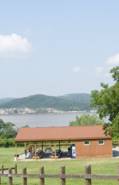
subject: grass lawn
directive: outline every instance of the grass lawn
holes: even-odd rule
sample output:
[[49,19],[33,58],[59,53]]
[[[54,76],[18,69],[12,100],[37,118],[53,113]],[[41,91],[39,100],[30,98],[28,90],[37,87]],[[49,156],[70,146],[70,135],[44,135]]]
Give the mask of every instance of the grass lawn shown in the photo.
[[[119,159],[115,158],[108,158],[102,159],[97,158],[93,159],[88,159],[72,160],[68,160],[54,161],[56,160],[48,161],[27,161],[23,162],[21,161],[17,162],[18,168],[18,172],[22,172],[23,167],[27,167],[28,171],[28,173],[33,173],[38,174],[39,172],[40,167],[43,166],[45,167],[45,172],[47,173],[58,174],[60,171],[61,166],[66,166],[66,173],[73,174],[77,174],[84,173],[85,167],[87,164],[91,164],[92,166],[92,172],[96,174],[112,174],[116,175],[119,174]],[[6,167],[10,167],[14,166],[15,162],[14,161],[15,148],[0,148],[0,165],[2,165],[2,164]],[[92,184],[95,185],[114,185],[119,184],[119,182],[115,181],[107,180],[103,180],[97,181],[99,180],[94,180]],[[75,180],[69,179],[71,180],[67,180],[67,185],[85,185],[85,181],[83,180]],[[60,184],[60,180],[58,179],[52,180],[50,179],[46,179],[46,185],[58,185]],[[39,179],[29,179],[28,184],[29,185],[39,185]],[[17,185],[22,185],[22,179],[19,178],[15,178],[14,180],[14,184]],[[2,178],[2,185],[7,185],[7,178]],[[17,149],[20,151],[21,149],[22,148]]]

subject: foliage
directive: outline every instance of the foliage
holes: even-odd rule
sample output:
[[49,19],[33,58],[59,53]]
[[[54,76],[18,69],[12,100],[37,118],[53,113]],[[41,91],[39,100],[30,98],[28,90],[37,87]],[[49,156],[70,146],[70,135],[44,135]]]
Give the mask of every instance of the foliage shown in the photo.
[[91,115],[87,114],[85,115],[83,115],[79,117],[77,116],[75,121],[70,122],[70,126],[87,125],[95,125],[104,123],[103,120],[99,119],[99,117],[95,115]]
[[6,124],[1,118],[0,120],[0,146],[5,146],[6,147],[10,146],[14,146],[15,142],[14,143],[14,139],[16,135],[16,129],[14,124],[10,122],[6,122]]
[[0,120],[0,134],[1,138],[14,138],[16,134],[15,124],[14,126],[14,124],[10,122],[6,122],[6,124],[1,118]]
[[114,119],[113,121],[112,128],[112,134],[113,138],[116,138],[114,139],[119,138],[119,112]]
[[27,125],[25,125],[20,128],[30,128],[30,126],[26,124]]
[[110,72],[114,81],[114,84],[110,86],[102,83],[101,86],[102,87],[100,91],[94,90],[96,91],[92,91],[91,97],[92,105],[96,108],[98,113],[99,113],[100,118],[108,118],[110,124],[106,125],[105,127],[108,131],[108,133],[114,137],[114,136],[119,137],[119,103],[119,66],[112,68]]
[[7,138],[9,139],[5,138],[0,138],[0,147],[8,147],[15,146],[15,139],[13,138]]

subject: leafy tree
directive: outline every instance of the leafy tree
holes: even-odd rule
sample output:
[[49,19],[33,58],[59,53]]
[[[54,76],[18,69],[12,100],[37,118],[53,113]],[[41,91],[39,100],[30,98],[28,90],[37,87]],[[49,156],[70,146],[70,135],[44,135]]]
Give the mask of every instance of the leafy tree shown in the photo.
[[10,146],[14,146],[15,144],[16,129],[14,124],[10,122],[4,122],[1,118],[0,121],[0,146],[9,147]]
[[87,115],[83,115],[79,117],[77,116],[75,121],[70,122],[70,126],[74,126],[85,125],[98,125],[104,123],[103,120],[101,120],[98,116],[94,115],[93,115],[85,114]]
[[108,133],[114,137],[115,136],[119,137],[119,102],[119,66],[112,68],[110,72],[114,81],[114,84],[110,86],[106,84],[101,83],[101,89],[100,91],[94,90],[96,91],[92,91],[91,98],[93,107],[95,107],[96,108],[98,113],[101,119],[102,118],[108,118],[110,124],[105,125],[105,127],[104,127],[107,133]]
[[16,134],[15,124],[14,126],[14,124],[10,122],[6,122],[6,124],[1,118],[0,120],[0,137],[3,138],[14,138]]

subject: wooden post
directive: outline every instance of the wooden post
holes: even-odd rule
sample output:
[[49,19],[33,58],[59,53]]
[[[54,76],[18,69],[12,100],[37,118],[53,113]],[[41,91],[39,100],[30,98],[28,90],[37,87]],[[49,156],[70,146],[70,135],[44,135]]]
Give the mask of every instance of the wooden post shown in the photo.
[[42,142],[42,152],[43,150],[43,140]]
[[65,173],[66,169],[65,171],[65,166],[62,166],[61,169],[61,185],[66,185],[66,180]]
[[15,164],[14,171],[16,175],[17,173],[17,164]]
[[15,143],[15,157],[18,153],[17,152],[17,143]]
[[24,145],[25,150],[27,150],[27,144],[25,142]]
[[2,174],[4,174],[4,166],[2,164],[1,169]]
[[[0,185],[2,184],[1,177],[0,175]],[[2,174],[2,173],[1,172],[1,174]]]
[[59,143],[59,151],[61,149],[60,144],[60,140]]
[[44,167],[41,167],[40,172],[40,185],[45,185],[45,179],[44,175],[45,175],[44,171]]
[[9,169],[8,172],[8,185],[13,185],[13,180],[12,173],[12,169]]
[[37,148],[36,144],[34,144],[35,156],[36,158],[36,152]]
[[92,185],[91,176],[91,165],[87,165],[85,168],[85,183],[86,181],[85,185]]
[[23,170],[23,185],[27,185],[27,169],[25,167]]

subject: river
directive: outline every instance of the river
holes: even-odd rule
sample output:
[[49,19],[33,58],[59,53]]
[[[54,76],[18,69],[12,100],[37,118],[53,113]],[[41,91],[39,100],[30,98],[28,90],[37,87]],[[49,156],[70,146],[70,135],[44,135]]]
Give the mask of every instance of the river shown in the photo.
[[31,114],[27,115],[2,115],[1,114],[0,119],[2,119],[6,122],[10,121],[11,122],[15,124],[18,128],[23,126],[28,125],[31,127],[39,127],[56,126],[65,126],[69,125],[69,123],[73,120],[75,120],[76,116],[80,115],[80,113],[72,112],[70,113],[58,113],[56,114],[52,113],[36,114],[32,115],[34,114],[30,115]]

